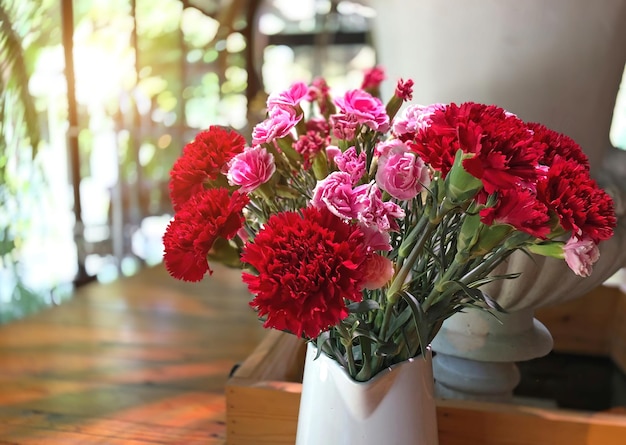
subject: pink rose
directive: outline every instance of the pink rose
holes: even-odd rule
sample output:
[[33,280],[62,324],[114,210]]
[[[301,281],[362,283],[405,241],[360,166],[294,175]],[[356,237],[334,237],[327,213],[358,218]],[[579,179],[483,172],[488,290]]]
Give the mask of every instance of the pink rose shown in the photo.
[[356,185],[360,180],[364,174],[366,169],[365,165],[366,161],[366,153],[363,151],[357,156],[355,147],[350,147],[344,152],[334,158],[334,161],[340,170],[344,172],[349,173],[352,179],[352,184]]
[[273,140],[282,138],[290,134],[291,131],[302,118],[302,115],[297,115],[294,109],[275,107],[270,110],[269,117],[255,126],[252,132],[252,145],[258,145],[272,142]]
[[342,113],[351,116],[355,116],[358,122],[367,126],[374,130],[381,132],[386,132],[389,128],[389,117],[386,112],[385,107],[381,100],[362,90],[349,90],[343,97],[335,99],[335,103]]
[[355,194],[352,188],[352,180],[350,174],[343,172],[333,172],[324,179],[318,182],[313,191],[313,197],[311,201],[311,205],[318,208],[327,207],[332,213],[341,218],[346,219],[353,219],[357,217],[358,213],[358,205]]
[[428,168],[420,157],[410,151],[403,143],[386,152],[387,153],[379,158],[376,176],[376,182],[380,188],[388,193],[394,198],[402,200],[408,200],[413,198],[426,186],[430,185],[430,178]]
[[439,109],[444,109],[446,105],[437,103],[425,106],[423,105],[414,105],[408,106],[400,116],[394,120],[393,127],[393,133],[404,140],[411,139],[419,132],[430,125],[432,114]]
[[267,104],[268,110],[278,107],[279,108],[290,108],[295,109],[304,98],[305,100],[308,95],[308,86],[302,82],[299,82],[292,84],[288,90],[277,93],[273,93],[268,97]]
[[269,153],[263,148],[257,146],[253,148],[247,148],[241,153],[237,155],[228,162],[228,169],[227,178],[230,185],[239,185],[241,192],[248,193],[256,189],[262,184],[267,182],[275,172],[276,168],[273,155]]
[[574,273],[582,277],[587,277],[591,275],[592,271],[592,265],[599,259],[600,255],[597,244],[593,240],[586,238],[579,240],[572,236],[565,245],[564,248],[565,261]]
[[394,276],[394,267],[391,260],[379,254],[371,254],[365,262],[365,272],[364,281],[362,284],[364,288],[372,290],[381,288]]

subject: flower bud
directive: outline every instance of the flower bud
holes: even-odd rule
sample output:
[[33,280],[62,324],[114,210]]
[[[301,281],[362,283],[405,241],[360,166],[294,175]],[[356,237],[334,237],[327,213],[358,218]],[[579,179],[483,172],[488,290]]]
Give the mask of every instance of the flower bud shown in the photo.
[[483,225],[480,220],[480,215],[476,214],[470,215],[468,213],[465,217],[457,239],[457,251],[465,253],[468,257],[472,248],[478,241],[481,226]]
[[463,167],[462,163],[464,159],[471,158],[475,154],[465,154],[459,149],[456,153],[454,164],[445,179],[445,190],[446,202],[443,204],[448,208],[457,207],[470,200],[482,189],[483,185],[481,180],[468,173]]
[[486,225],[481,222],[479,214],[466,215],[457,239],[457,250],[466,258],[471,258],[483,256],[493,250],[505,240],[514,230],[513,226],[502,224]]

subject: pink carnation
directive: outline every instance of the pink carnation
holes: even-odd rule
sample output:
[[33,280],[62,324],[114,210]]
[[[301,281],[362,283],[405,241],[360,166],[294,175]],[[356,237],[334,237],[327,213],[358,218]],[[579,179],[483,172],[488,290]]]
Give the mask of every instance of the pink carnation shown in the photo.
[[414,135],[430,125],[430,118],[435,111],[444,109],[446,105],[437,103],[425,106],[423,105],[414,105],[408,106],[400,116],[394,120],[393,127],[393,133],[397,136],[404,140],[413,139]]
[[365,236],[364,240],[364,244],[367,246],[368,252],[379,251],[391,251],[390,238],[389,232],[383,232],[379,231],[377,227],[370,227],[360,223],[361,229]]
[[360,180],[364,174],[366,169],[365,165],[366,161],[366,154],[363,150],[357,156],[355,147],[350,147],[344,152],[334,158],[334,160],[339,169],[344,172],[349,173],[352,179],[352,184],[356,185]]
[[288,90],[277,93],[273,93],[268,97],[267,104],[268,110],[271,110],[277,107],[280,108],[294,108],[299,105],[300,102],[308,96],[308,86],[302,82],[298,82],[293,84],[292,84]]
[[403,79],[399,79],[397,83],[395,91],[395,95],[404,101],[408,101],[412,100],[412,97],[414,82],[411,78],[405,81]]
[[317,118],[313,117],[306,121],[306,131],[314,131],[324,136],[329,136],[330,132],[330,126],[327,120],[323,118]]
[[344,219],[353,219],[357,217],[359,208],[359,204],[356,196],[352,188],[352,179],[349,173],[343,172],[333,172],[324,179],[318,182],[313,191],[313,197],[311,201],[311,205],[317,208],[327,208],[335,215]]
[[335,162],[334,161],[336,157],[341,155],[341,150],[338,146],[330,145],[325,148],[326,156],[328,160],[329,163]]
[[362,224],[368,227],[373,227],[382,232],[397,231],[399,227],[396,219],[400,219],[404,218],[405,214],[404,210],[392,201],[383,201],[381,192],[375,183],[360,185],[353,190],[355,195],[359,210],[357,218]]
[[271,142],[289,135],[291,131],[302,118],[302,115],[298,115],[294,109],[275,107],[270,110],[269,117],[255,126],[252,132],[252,145],[258,145]]
[[345,140],[350,141],[355,138],[357,128],[359,124],[358,118],[354,115],[335,114],[331,115],[329,119],[333,134],[336,138]]
[[370,69],[365,72],[364,77],[361,88],[365,90],[375,90],[379,88],[383,80],[385,80],[386,76],[383,68],[377,66]]
[[334,112],[329,92],[330,92],[330,89],[326,82],[323,78],[315,78],[310,85],[306,99],[311,102],[317,103],[319,110],[322,115],[326,115]]
[[389,156],[393,152],[402,151],[402,152],[410,150],[405,143],[401,139],[392,138],[379,143],[375,147],[374,151],[374,155],[378,157]]
[[262,184],[267,182],[275,172],[276,168],[273,155],[260,146],[252,148],[246,148],[245,151],[235,156],[228,164],[228,169],[227,178],[230,185],[239,185],[241,192],[247,193],[253,191]]
[[597,244],[591,238],[585,238],[579,241],[576,237],[572,236],[568,241],[564,247],[565,261],[574,273],[582,277],[587,277],[591,275],[593,264],[599,259],[600,255]]
[[400,144],[379,158],[378,163],[378,169],[376,175],[376,182],[380,188],[388,193],[394,198],[402,200],[408,200],[413,198],[426,186],[430,184],[429,170],[421,158],[409,150],[404,144]]
[[386,257],[378,254],[373,254],[368,256],[365,262],[365,274],[363,284],[363,288],[372,290],[381,288],[390,281],[394,273],[394,267],[392,261]]
[[327,146],[330,141],[330,137],[325,137],[314,131],[307,131],[306,133],[299,136],[297,141],[293,144],[293,148],[303,157],[303,168],[308,169],[311,165],[311,163],[315,156]]
[[358,89],[349,91],[342,97],[335,99],[335,103],[342,113],[351,116],[355,116],[358,122],[367,126],[375,131],[386,132],[389,128],[389,118],[386,112],[385,107],[381,100],[362,90]]

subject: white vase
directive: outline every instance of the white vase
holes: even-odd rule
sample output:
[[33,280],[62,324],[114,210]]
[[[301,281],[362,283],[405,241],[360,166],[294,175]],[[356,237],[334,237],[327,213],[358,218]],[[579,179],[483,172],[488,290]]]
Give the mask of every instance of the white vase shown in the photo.
[[352,379],[338,363],[324,354],[315,359],[317,349],[310,343],[307,348],[297,429],[296,445],[438,445],[438,434],[434,393],[431,354],[429,349],[425,357],[420,356],[393,366],[383,371],[367,382],[358,382]]

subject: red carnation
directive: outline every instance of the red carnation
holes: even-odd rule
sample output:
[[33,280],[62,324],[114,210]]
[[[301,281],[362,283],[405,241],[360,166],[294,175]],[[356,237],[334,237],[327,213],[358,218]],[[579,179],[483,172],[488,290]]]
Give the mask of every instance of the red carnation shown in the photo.
[[165,252],[164,257],[165,264],[170,274],[175,278],[187,281],[200,281],[208,270],[212,274],[207,260],[207,256],[217,238],[232,239],[243,224],[243,217],[242,210],[248,202],[247,196],[236,191],[230,196],[229,191],[224,188],[203,190],[191,196],[187,202],[177,211],[173,220],[169,223],[163,238]]
[[[212,181],[216,181],[230,159],[243,151],[246,142],[243,136],[234,131],[218,126],[212,126],[207,130],[199,132],[193,141],[189,143],[184,147],[182,155],[175,163],[170,172],[170,195],[174,210],[178,211],[183,204],[194,194],[202,190]],[[220,185],[227,185],[225,181]]]
[[613,202],[611,198],[590,176],[585,166],[572,159],[565,159],[558,155],[555,155],[546,177],[539,181],[537,188],[540,199],[558,214],[561,226],[566,230],[571,230],[573,236],[580,240],[586,237],[591,238],[596,244],[611,237],[616,223]]
[[347,316],[346,301],[361,301],[367,254],[363,233],[358,226],[344,222],[326,209],[306,208],[300,212],[284,212],[273,215],[251,243],[247,244],[242,255],[242,261],[251,265],[258,273],[243,273],[243,280],[255,296],[250,305],[258,310],[259,317],[267,317],[263,326],[291,332],[300,337],[315,337]]
[[527,189],[506,189],[498,192],[498,199],[495,206],[484,209],[480,211],[481,220],[484,224],[491,225],[495,223],[500,224],[507,224],[514,227],[518,230],[529,234],[535,237],[545,239],[551,230],[550,225],[550,221],[548,209],[544,203],[538,201],[534,193]]
[[531,184],[536,181],[538,175],[537,170],[539,158],[542,154],[542,146],[534,141],[530,132],[524,122],[499,107],[468,102],[460,105],[452,104],[437,110],[430,116],[431,122],[430,126],[416,134],[415,144],[411,146],[422,158],[434,168],[441,171],[445,178],[453,163],[456,152],[459,148],[465,153],[472,153],[476,155],[463,161],[463,166],[468,172],[482,181],[487,192],[492,193],[497,190],[515,187],[521,184]]
[[532,130],[534,140],[543,145],[543,155],[539,163],[548,166],[552,164],[555,156],[559,156],[564,159],[574,161],[584,167],[585,171],[590,169],[589,162],[587,157],[581,148],[574,140],[567,136],[550,129],[539,123],[528,123],[528,128]]

